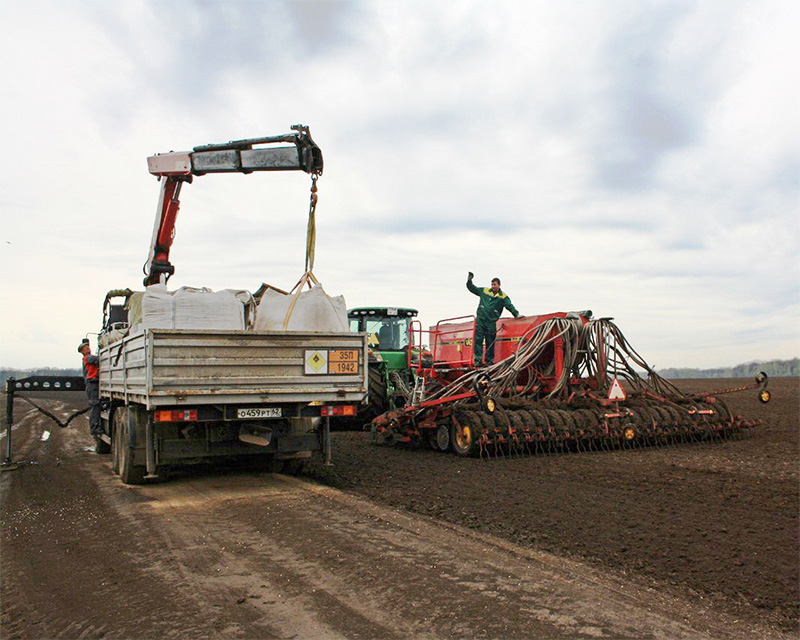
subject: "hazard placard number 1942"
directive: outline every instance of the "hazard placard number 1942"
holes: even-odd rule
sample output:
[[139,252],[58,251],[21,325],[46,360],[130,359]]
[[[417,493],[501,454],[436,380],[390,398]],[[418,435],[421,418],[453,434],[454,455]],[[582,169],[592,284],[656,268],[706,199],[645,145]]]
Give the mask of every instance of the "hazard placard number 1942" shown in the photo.
[[329,351],[328,374],[356,374],[358,371],[358,350],[352,349],[333,349]]

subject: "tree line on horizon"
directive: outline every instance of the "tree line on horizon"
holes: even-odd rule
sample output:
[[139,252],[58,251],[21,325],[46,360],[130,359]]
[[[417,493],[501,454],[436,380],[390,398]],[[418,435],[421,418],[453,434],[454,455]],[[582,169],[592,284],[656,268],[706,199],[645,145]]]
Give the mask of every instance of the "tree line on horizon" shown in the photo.
[[787,360],[756,361],[737,365],[730,367],[707,369],[683,368],[668,368],[655,371],[663,378],[682,379],[705,378],[752,378],[762,371],[771,377],[777,377],[800,376],[800,357]]
[[[800,376],[800,358],[795,358],[788,360],[773,360],[761,362],[757,361],[729,367],[708,369],[684,368],[668,368],[655,371],[663,378],[681,379],[704,378],[746,378],[755,377],[761,370],[771,377]],[[18,379],[34,376],[82,376],[81,368],[61,368],[41,367],[29,369],[0,368],[0,390],[5,391],[5,381],[11,377]]]

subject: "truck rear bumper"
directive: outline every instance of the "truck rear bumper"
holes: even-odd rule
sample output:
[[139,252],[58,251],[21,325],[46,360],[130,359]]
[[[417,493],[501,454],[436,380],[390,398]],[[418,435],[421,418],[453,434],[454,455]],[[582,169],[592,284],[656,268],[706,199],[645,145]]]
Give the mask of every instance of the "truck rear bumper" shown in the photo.
[[[273,438],[268,446],[261,446],[239,441],[209,442],[202,440],[163,440],[158,443],[157,459],[159,465],[174,463],[187,463],[190,459],[271,454],[289,454],[303,452],[322,451],[321,437],[316,433],[301,435],[287,435]],[[136,450],[135,464],[146,464],[146,454],[144,448]]]

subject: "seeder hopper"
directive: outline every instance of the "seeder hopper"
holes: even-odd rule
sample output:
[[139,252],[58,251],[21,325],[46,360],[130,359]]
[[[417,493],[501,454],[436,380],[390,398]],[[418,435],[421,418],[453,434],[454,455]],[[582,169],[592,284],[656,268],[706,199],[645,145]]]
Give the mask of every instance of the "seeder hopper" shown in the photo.
[[[443,320],[426,332],[416,320],[411,327],[409,362],[416,383],[408,405],[375,417],[369,425],[375,444],[426,443],[438,451],[452,451],[461,456],[490,457],[522,453],[596,450],[722,438],[760,424],[761,420],[747,420],[731,413],[720,394],[757,388],[760,402],[770,401],[766,374],[762,373],[749,385],[702,394],[686,394],[660,376],[636,353],[610,318],[593,319],[591,311],[500,319],[497,324],[496,363],[479,369],[473,366],[474,317]],[[420,350],[424,333],[429,334],[430,353]]]

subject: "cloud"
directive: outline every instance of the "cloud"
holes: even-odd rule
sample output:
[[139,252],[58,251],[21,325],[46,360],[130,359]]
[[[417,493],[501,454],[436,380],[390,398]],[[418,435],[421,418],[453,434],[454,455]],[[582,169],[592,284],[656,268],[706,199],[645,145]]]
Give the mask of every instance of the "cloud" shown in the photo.
[[[146,172],[145,158],[152,153],[233,139],[282,133],[293,123],[308,123],[326,158],[317,217],[317,274],[332,293],[344,293],[350,303],[417,306],[425,322],[473,311],[474,301],[462,284],[468,269],[484,280],[499,274],[519,309],[529,314],[588,307],[614,317],[645,358],[664,366],[717,366],[750,359],[798,355],[800,340],[791,320],[800,311],[799,134],[798,8],[789,2],[499,3],[465,2],[125,2],[36,0],[4,6],[0,51],[10,63],[0,70],[7,149],[0,179],[0,258],[4,272],[19,274],[0,291],[5,336],[0,365],[70,365],[76,337],[99,325],[99,305],[107,289],[138,285],[152,229],[159,183]],[[174,286],[253,287],[263,280],[290,287],[302,271],[310,180],[303,174],[200,177],[184,191],[173,252]],[[28,309],[44,297],[58,310],[58,326]]]

